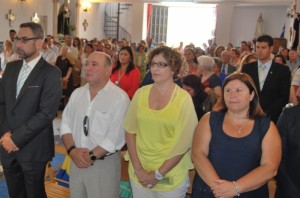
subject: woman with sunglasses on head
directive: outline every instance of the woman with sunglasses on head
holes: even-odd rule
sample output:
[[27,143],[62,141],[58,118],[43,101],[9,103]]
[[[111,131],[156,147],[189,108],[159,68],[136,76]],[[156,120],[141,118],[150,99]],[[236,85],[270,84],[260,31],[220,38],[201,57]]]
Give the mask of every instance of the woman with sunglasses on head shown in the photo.
[[125,135],[127,143],[128,151],[127,159],[129,159],[129,176],[134,197],[140,197],[149,198],[156,197],[160,198],[167,197],[185,197],[189,184],[188,170],[194,168],[191,161],[190,150],[193,132],[197,123],[197,118],[191,97],[187,92],[174,83],[173,76],[179,73],[182,63],[182,55],[174,49],[164,46],[155,49],[151,51],[148,57],[148,62],[154,83],[143,87],[138,90],[133,98],[124,121]]

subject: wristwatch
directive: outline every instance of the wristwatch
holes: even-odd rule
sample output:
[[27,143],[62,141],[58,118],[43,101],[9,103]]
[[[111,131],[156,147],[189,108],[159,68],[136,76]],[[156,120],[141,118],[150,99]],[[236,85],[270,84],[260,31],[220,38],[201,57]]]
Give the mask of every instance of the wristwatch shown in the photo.
[[165,177],[157,170],[155,170],[155,178],[159,181],[163,179]]
[[96,160],[96,156],[94,155],[93,151],[90,151],[89,154],[91,161],[95,161]]

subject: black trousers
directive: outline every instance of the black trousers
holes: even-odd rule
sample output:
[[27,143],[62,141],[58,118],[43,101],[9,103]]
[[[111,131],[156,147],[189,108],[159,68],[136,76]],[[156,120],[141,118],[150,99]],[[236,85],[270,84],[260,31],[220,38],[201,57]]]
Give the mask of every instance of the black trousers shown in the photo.
[[20,162],[16,159],[15,154],[6,154],[2,156],[2,164],[6,181],[8,188],[10,198],[47,198],[45,190],[44,183],[45,170],[47,162],[30,162],[32,161],[24,162]]

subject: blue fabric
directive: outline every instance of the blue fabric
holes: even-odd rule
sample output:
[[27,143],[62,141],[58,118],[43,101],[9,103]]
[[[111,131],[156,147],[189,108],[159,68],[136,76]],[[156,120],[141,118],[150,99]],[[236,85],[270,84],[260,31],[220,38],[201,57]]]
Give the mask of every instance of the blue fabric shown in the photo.
[[[61,169],[56,176],[56,178],[58,178],[62,180],[70,182],[69,181],[69,175],[66,170]],[[69,184],[64,183],[62,182],[58,182],[59,185],[69,188]]]
[[[209,146],[209,153],[208,158],[211,162],[220,178],[230,181],[235,181],[251,171],[260,165],[261,155],[262,155],[261,146],[262,140],[270,126],[270,120],[264,117],[259,118],[255,121],[254,126],[250,134],[244,137],[240,138],[231,137],[224,132],[222,128],[225,114],[221,112],[211,112],[210,119],[210,124],[212,136]],[[193,197],[214,197],[210,189],[197,173],[196,173],[193,185]],[[267,183],[258,189],[250,192],[240,194],[241,197],[258,198],[269,198]]]
[[9,196],[8,197],[8,192],[7,185],[5,179],[1,179],[0,182],[0,198],[8,198]]
[[[67,155],[66,155],[61,166],[59,171],[56,176],[56,178],[63,180],[67,182],[69,182],[70,168],[71,158]],[[59,185],[64,186],[68,188],[70,186],[67,184],[62,182],[58,182]]]
[[63,154],[55,153],[55,155],[51,162],[50,161],[51,166],[55,168],[62,164],[65,158],[65,155]]
[[227,76],[226,74],[221,72],[219,76],[222,86],[223,84],[223,83],[225,79]]

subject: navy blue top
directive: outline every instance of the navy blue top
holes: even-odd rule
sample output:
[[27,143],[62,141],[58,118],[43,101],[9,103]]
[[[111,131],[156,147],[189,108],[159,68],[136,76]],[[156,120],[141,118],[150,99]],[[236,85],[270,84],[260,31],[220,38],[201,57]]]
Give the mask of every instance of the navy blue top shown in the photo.
[[[261,117],[255,120],[254,126],[250,134],[244,137],[238,138],[227,135],[223,130],[223,124],[225,113],[219,112],[211,112],[210,116],[211,138],[209,146],[209,153],[208,158],[212,164],[220,178],[229,181],[235,181],[242,177],[259,166],[262,154],[261,145],[262,141],[270,126],[270,120],[265,117]],[[197,173],[196,173],[193,185],[193,197],[213,197],[213,195],[206,183],[201,179]],[[269,198],[267,184],[266,184],[256,190],[241,194],[241,197]]]

